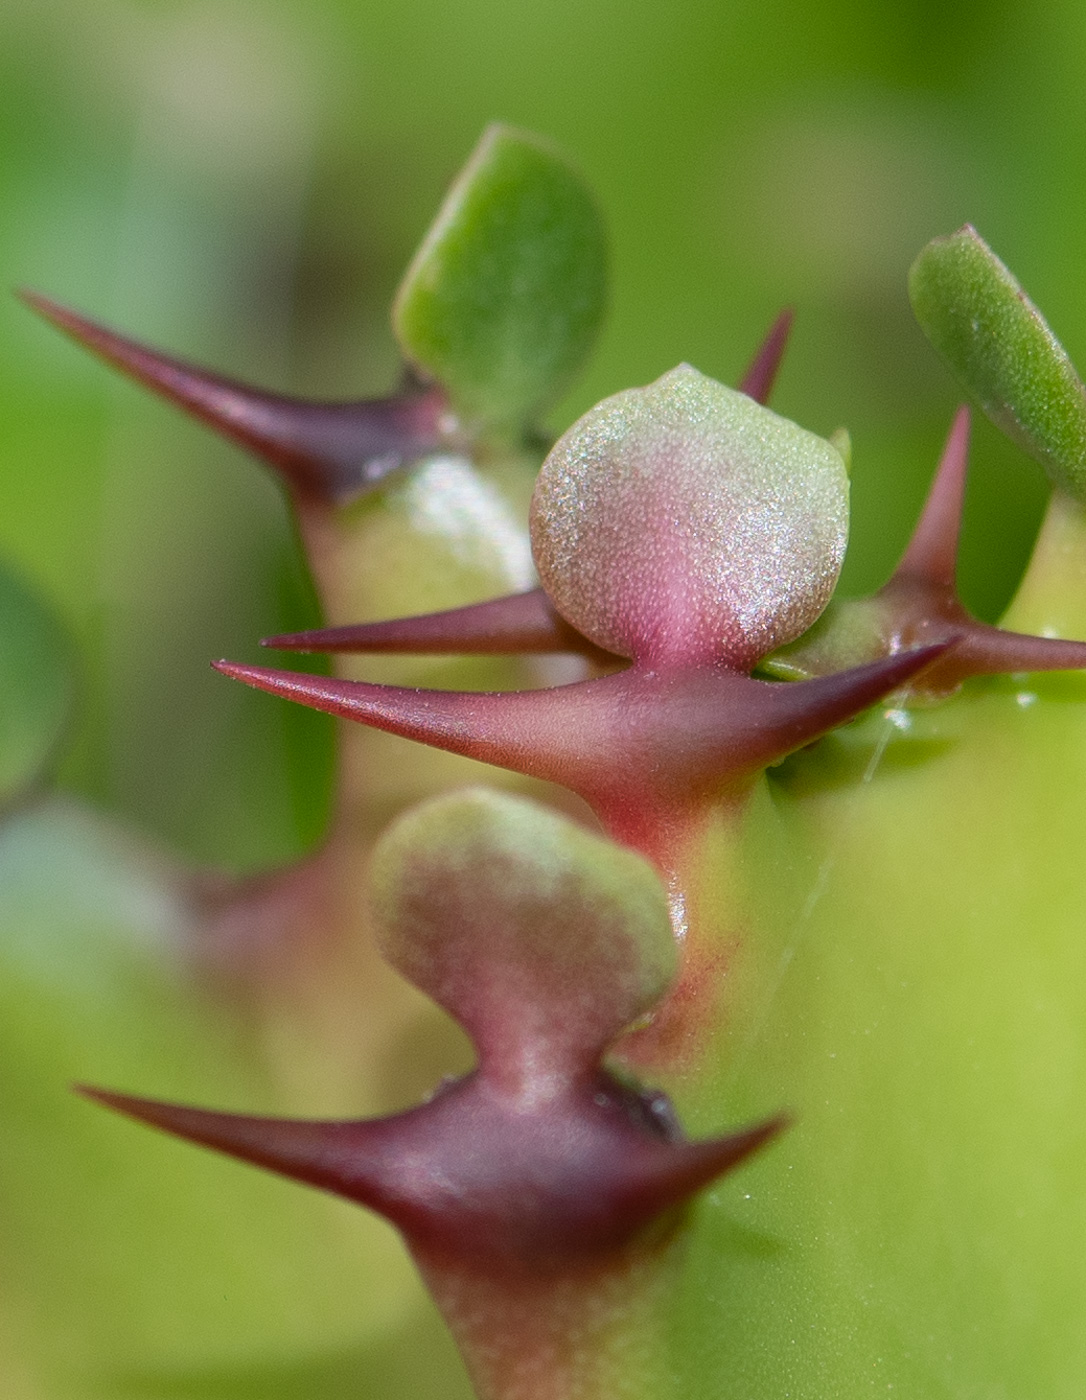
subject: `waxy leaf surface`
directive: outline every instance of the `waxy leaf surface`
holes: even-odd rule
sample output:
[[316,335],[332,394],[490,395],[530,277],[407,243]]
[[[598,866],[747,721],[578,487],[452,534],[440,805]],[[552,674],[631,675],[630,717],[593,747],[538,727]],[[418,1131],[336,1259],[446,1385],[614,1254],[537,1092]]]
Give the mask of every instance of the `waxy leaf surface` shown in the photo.
[[1080,499],[1086,495],[1086,391],[1067,354],[1014,277],[970,225],[952,235],[931,241],[922,251],[910,269],[909,288],[915,314],[926,334],[995,424],[1043,466],[1055,485]]
[[404,353],[415,366],[444,385],[457,409],[470,418],[516,424],[561,394],[591,348],[604,311],[607,251],[600,213],[582,179],[549,144],[535,136],[500,125],[490,126],[456,182],[402,282],[393,311],[393,325]]

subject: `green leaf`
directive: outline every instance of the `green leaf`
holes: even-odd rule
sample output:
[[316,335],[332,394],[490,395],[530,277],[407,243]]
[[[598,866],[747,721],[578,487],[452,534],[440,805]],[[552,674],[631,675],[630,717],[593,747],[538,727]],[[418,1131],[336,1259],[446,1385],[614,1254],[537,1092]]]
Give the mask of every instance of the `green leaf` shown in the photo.
[[51,758],[58,744],[69,713],[72,690],[70,641],[61,626],[22,583],[6,570],[0,568],[0,803],[6,802],[31,784]]
[[371,892],[378,940],[386,957],[402,974],[453,1013],[475,1039],[513,1018],[519,1035],[537,1043],[592,1056],[661,998],[676,972],[677,954],[664,887],[649,862],[533,802],[479,788],[444,795],[407,812],[382,838],[371,863]]
[[925,333],[996,425],[1043,466],[1054,484],[1079,499],[1086,499],[1086,390],[1068,356],[1018,282],[970,225],[952,235],[931,241],[922,251],[910,270],[909,287],[914,311]]
[[459,411],[487,422],[518,422],[546,405],[563,391],[590,351],[603,315],[606,284],[606,247],[601,217],[593,197],[576,171],[542,138],[501,125],[491,125],[458,177],[402,282],[393,310],[393,326],[407,359],[445,386]]

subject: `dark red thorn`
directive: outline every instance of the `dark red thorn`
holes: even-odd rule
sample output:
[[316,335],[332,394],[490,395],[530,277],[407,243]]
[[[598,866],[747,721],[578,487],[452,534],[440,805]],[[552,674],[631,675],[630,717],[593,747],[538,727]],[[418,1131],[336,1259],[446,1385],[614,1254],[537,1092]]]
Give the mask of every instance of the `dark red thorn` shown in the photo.
[[916,578],[953,588],[956,580],[957,558],[967,470],[971,418],[969,408],[963,405],[957,411],[945,445],[943,454],[919,521],[894,576]]
[[269,393],[150,349],[32,291],[18,293],[26,304],[102,359],[247,449],[275,468],[296,492],[339,504],[379,485],[392,471],[440,447],[447,440],[441,426],[448,405],[441,390],[408,382],[400,393],[381,399],[342,403],[310,401]]
[[942,691],[953,689],[969,676],[1067,669],[1086,669],[1086,643],[1014,633],[976,621],[961,604],[956,591],[956,565],[968,459],[970,410],[962,405],[955,416],[926,504],[908,547],[896,571],[876,597],[886,608],[885,634],[892,645],[907,646],[957,633],[958,643],[941,663],[935,664],[923,679],[921,688]]
[[772,756],[765,759],[766,764],[784,757],[851,719],[872,705],[913,682],[953,649],[959,639],[958,633],[928,645],[900,652],[864,665],[799,682],[755,682],[765,689],[764,707],[765,745],[773,750]]
[[452,653],[486,655],[537,653],[577,653],[601,660],[613,658],[585,638],[556,612],[544,590],[536,589],[454,609],[430,614],[277,636],[262,640],[262,645],[285,650],[312,652],[381,653]]
[[560,1091],[524,1105],[495,1093],[482,1074],[471,1075],[446,1087],[425,1105],[387,1119],[339,1122],[286,1120],[221,1113],[83,1087],[77,1092],[143,1123],[372,1208],[401,1228],[411,1246],[456,1268],[499,1272],[559,1268],[621,1249],[659,1217],[679,1206],[710,1182],[741,1164],[782,1130],[787,1121],[780,1116],[718,1139],[691,1143],[660,1121],[659,1095],[640,1095],[602,1072],[566,1084]]
[[771,395],[789,338],[794,318],[794,309],[786,308],[777,317],[748,367],[738,386],[739,390],[764,405]]
[[715,798],[905,684],[952,646],[950,639],[844,672],[799,683],[770,683],[713,667],[663,673],[634,666],[610,676],[542,690],[475,693],[402,688],[222,662],[213,663],[218,671],[253,686],[332,714],[513,771],[562,784],[588,800],[611,833],[642,849],[641,820],[651,808],[665,824],[669,814]]
[[593,752],[599,755],[593,767],[607,761],[607,718],[620,712],[621,696],[597,689],[620,677],[545,689],[508,692],[458,692],[395,687],[219,661],[212,663],[214,669],[248,685],[333,715],[514,771],[559,782],[581,791],[577,780]]
[[1009,631],[969,619],[967,625],[960,627],[960,640],[942,665],[933,666],[930,678],[933,684],[946,683],[955,684],[968,676],[1063,670],[1086,670],[1086,642],[1037,636]]
[[[1086,668],[1086,643],[1025,635],[978,622],[966,611],[956,591],[956,565],[968,459],[970,412],[964,405],[955,415],[931,489],[913,536],[894,574],[872,598],[841,604],[837,623],[842,644],[836,647],[833,629],[815,635],[807,654],[807,665],[832,680],[841,673],[831,670],[856,657],[857,650],[896,656],[919,646],[941,642],[954,644],[916,679],[916,689],[931,694],[947,694],[971,676]],[[802,641],[785,654],[802,661],[805,646]]]
[[740,1165],[792,1125],[788,1114],[780,1114],[750,1127],[725,1136],[681,1144],[681,1154],[674,1154],[669,1160],[661,1158],[652,1187],[656,1201],[665,1196],[677,1205]]
[[346,1131],[366,1124],[338,1124],[247,1116],[239,1113],[221,1113],[119,1093],[77,1083],[76,1092],[122,1114],[204,1147],[209,1147],[304,1182],[362,1200],[362,1193],[347,1185],[337,1148],[350,1148],[354,1155],[363,1147],[357,1136]]
[[76,1092],[125,1115],[186,1140],[380,1209],[383,1191],[376,1181],[376,1166],[381,1160],[381,1148],[388,1134],[387,1124],[396,1119],[337,1123],[283,1119],[224,1113],[117,1093],[83,1085],[75,1085]]

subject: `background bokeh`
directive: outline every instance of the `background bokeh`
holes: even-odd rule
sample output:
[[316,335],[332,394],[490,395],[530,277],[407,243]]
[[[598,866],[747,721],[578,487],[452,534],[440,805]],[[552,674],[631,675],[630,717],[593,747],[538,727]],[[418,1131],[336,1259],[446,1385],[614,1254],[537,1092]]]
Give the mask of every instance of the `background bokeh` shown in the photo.
[[[877,584],[905,540],[955,401],[954,387],[911,321],[904,284],[907,265],[927,238],[972,220],[1030,288],[1073,354],[1086,361],[1086,8],[1077,0],[895,0],[536,0],[143,0],[0,0],[0,283],[32,285],[150,342],[268,386],[329,397],[382,391],[397,373],[385,307],[448,179],[493,117],[550,133],[580,164],[599,193],[614,237],[614,292],[608,328],[586,378],[555,415],[556,428],[607,392],[650,379],[681,359],[732,380],[774,313],[793,303],[799,319],[775,406],[817,431],[847,424],[854,439],[854,535],[844,586],[852,592]],[[212,655],[255,660],[257,636],[313,620],[313,603],[276,486],[244,456],[112,376],[7,297],[0,301],[0,550],[55,603],[83,648],[83,713],[63,770],[64,782],[193,855],[237,870],[287,856],[316,838],[326,801],[331,736],[321,719],[228,684],[206,668]],[[991,618],[1013,588],[1045,495],[1039,473],[984,425],[978,428],[962,563],[967,601]]]

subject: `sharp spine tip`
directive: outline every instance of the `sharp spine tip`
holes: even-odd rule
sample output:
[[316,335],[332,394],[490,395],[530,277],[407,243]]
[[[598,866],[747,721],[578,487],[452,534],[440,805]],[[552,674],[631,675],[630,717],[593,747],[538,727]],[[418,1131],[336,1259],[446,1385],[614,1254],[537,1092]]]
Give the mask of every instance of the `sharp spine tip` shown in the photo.
[[602,661],[614,660],[575,630],[557,613],[544,591],[540,587],[441,612],[264,638],[261,644],[286,650],[315,652],[495,655],[565,653],[578,654]]
[[771,395],[789,340],[794,319],[794,308],[787,307],[779,313],[755,354],[738,386],[739,390],[764,405]]
[[391,472],[447,444],[442,422],[449,404],[440,388],[407,379],[401,391],[385,398],[341,403],[314,401],[269,392],[158,351],[86,317],[37,292],[20,292],[23,302],[107,362],[263,460],[298,494],[337,505],[378,487]]
[[937,585],[953,588],[956,580],[957,558],[967,472],[971,421],[971,414],[967,405],[962,405],[956,412],[921,514],[905,552],[894,574],[894,580],[909,575]]

